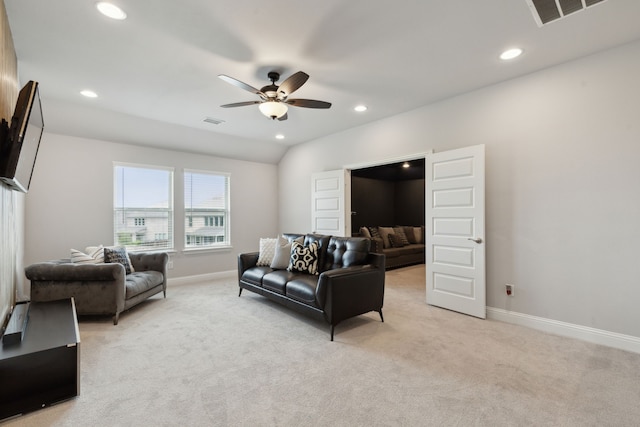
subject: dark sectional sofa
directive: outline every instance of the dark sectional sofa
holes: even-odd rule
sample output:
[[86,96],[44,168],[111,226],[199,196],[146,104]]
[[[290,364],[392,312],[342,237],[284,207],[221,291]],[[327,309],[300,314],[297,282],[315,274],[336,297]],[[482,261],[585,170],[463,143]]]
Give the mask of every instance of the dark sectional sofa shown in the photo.
[[239,294],[245,289],[264,296],[296,311],[326,321],[330,326],[331,341],[333,341],[335,326],[343,320],[372,311],[377,311],[384,322],[382,312],[385,280],[384,255],[370,252],[370,240],[365,238],[354,238],[309,234],[284,234],[290,244],[297,239],[306,247],[315,242],[318,246],[317,260],[318,274],[274,268],[267,266],[257,266],[259,252],[243,253],[238,256],[238,272]]
[[371,239],[371,251],[374,252],[384,254],[386,262],[385,269],[390,269],[425,263],[424,227],[402,226],[397,226],[393,227],[360,227],[360,236]]

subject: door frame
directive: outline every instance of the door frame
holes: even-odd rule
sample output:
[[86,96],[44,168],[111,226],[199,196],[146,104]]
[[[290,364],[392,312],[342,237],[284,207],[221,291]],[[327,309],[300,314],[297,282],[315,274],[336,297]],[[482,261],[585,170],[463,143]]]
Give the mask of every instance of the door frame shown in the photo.
[[426,159],[427,156],[432,154],[434,150],[428,150],[428,151],[416,153],[411,155],[401,156],[381,159],[376,161],[371,161],[353,164],[344,165],[342,169],[346,169],[350,170],[367,168],[372,167],[401,162],[422,159]]
[[[370,167],[378,166],[391,163],[395,163],[420,159],[425,159],[425,166],[428,161],[430,157],[434,155],[434,150],[432,149],[424,152],[382,159],[375,161],[370,161],[344,165],[343,169],[349,170],[360,169]],[[425,167],[425,196],[427,196],[429,190],[426,186],[427,182],[426,176],[427,168]],[[349,179],[349,182],[345,184],[346,189],[351,195],[351,183]],[[425,205],[425,215],[424,222],[426,227],[427,217],[427,210]],[[454,149],[447,149],[442,152],[456,150]],[[430,302],[425,299],[426,303],[430,305]],[[427,294],[425,286],[425,296]],[[485,213],[485,222],[486,220],[486,211]],[[486,282],[485,284],[485,293],[486,291]],[[465,146],[460,148],[466,148]],[[485,302],[485,308],[486,306],[486,300]]]
[[[433,154],[433,150],[428,150],[428,151],[416,153],[409,155],[381,159],[376,161],[365,162],[354,164],[350,164],[343,166],[343,169],[350,171],[350,172],[356,169],[361,169],[389,164],[422,159],[426,161],[427,157]],[[351,199],[352,195],[351,182],[351,178],[348,183],[345,184],[345,190],[348,191],[349,197]],[[425,211],[425,217],[423,221],[426,225],[426,209]],[[426,167],[425,169],[425,183],[426,181]],[[349,201],[349,206],[351,206],[351,200]],[[351,210],[350,217],[353,213]],[[351,228],[351,221],[349,221],[350,226]]]

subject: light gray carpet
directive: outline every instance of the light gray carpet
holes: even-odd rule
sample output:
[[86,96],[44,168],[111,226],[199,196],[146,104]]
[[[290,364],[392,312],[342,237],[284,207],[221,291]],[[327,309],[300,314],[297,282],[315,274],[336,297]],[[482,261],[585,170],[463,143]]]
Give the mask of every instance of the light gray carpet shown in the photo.
[[305,318],[246,290],[239,299],[235,279],[170,287],[166,301],[157,296],[120,317],[119,326],[112,326],[110,318],[91,318],[80,322],[82,361],[81,395],[76,399],[5,422],[6,426],[412,426],[636,426],[640,424],[640,355],[542,333],[526,328],[488,320],[481,320],[425,305],[424,267],[418,266],[388,272],[383,324],[375,312],[345,322],[337,327],[335,341],[330,343],[328,325]]

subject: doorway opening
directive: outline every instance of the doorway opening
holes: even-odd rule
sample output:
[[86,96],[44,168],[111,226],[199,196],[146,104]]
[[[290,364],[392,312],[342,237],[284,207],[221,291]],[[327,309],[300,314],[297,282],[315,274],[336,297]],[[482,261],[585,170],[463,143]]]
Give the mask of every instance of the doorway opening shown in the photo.
[[350,174],[351,228],[351,235],[371,238],[371,251],[385,254],[385,264],[387,270],[425,263],[425,155],[418,155],[410,158],[394,159],[388,162],[351,168]]
[[351,236],[359,236],[361,227],[425,226],[425,158],[404,161],[367,167],[351,170]]

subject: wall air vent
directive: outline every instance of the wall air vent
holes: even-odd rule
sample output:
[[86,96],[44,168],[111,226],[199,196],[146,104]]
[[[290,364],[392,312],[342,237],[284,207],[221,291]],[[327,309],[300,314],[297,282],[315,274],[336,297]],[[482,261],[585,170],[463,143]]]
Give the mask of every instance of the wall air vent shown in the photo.
[[224,123],[225,121],[221,119],[218,119],[210,117],[206,117],[203,119],[203,123],[204,122],[217,125]]
[[525,0],[532,11],[535,20],[539,27],[541,27],[550,22],[563,18],[573,13],[602,2],[607,0]]

